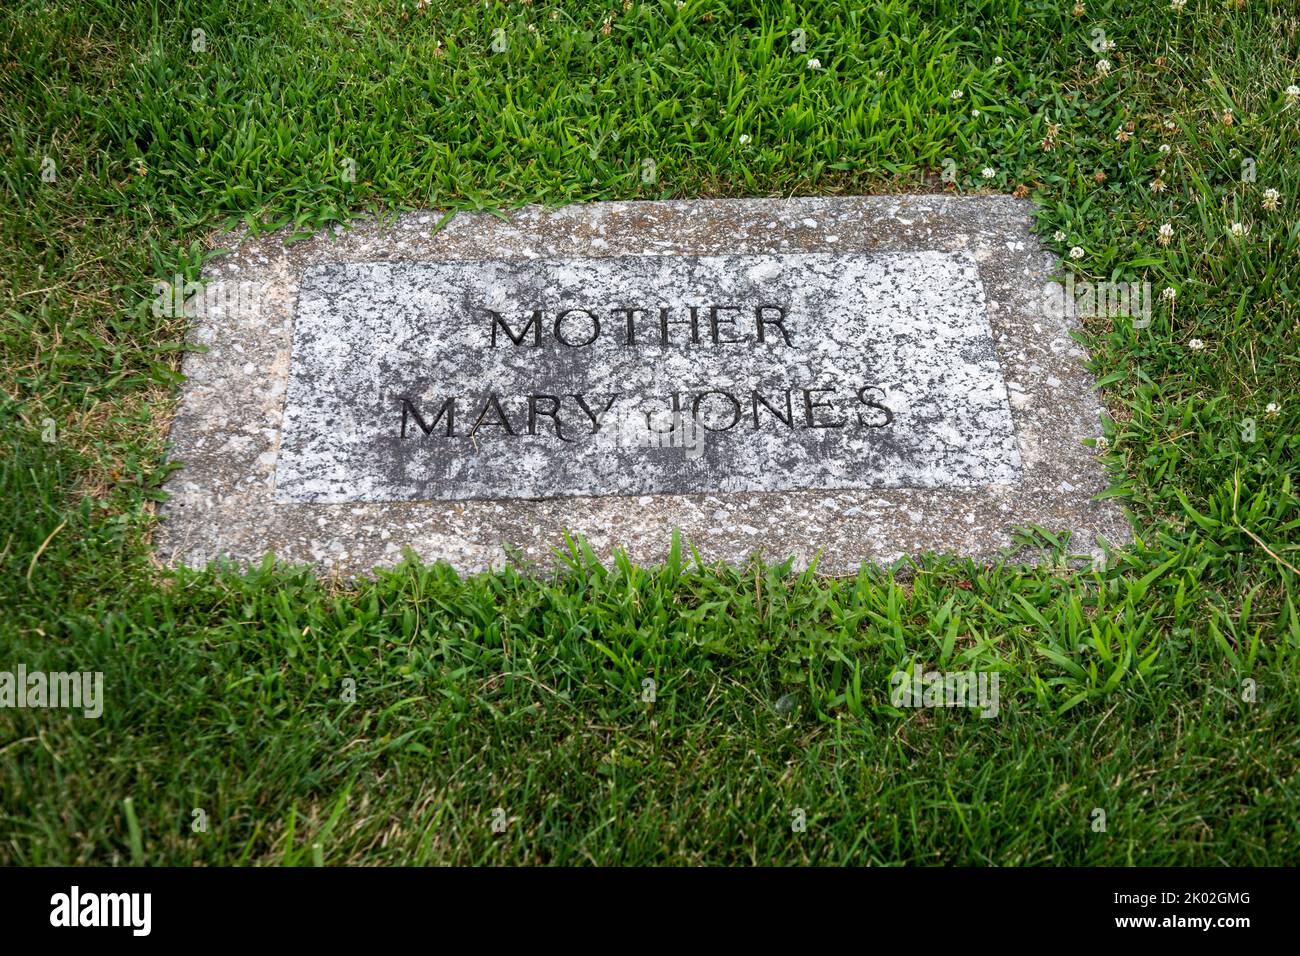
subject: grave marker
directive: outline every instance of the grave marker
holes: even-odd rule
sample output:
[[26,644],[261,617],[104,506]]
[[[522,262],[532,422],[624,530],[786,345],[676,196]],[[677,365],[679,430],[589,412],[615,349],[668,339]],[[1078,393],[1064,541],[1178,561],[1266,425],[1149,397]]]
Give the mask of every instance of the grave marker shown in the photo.
[[300,289],[282,440],[275,474],[277,502],[390,501],[809,489],[966,486],[1016,481],[1020,465],[1007,393],[992,340],[976,263],[961,253],[911,252],[409,263],[327,263],[307,270]]
[[469,571],[500,565],[510,553],[547,564],[566,530],[583,534],[600,553],[624,546],[637,561],[661,560],[676,527],[709,559],[741,561],[754,551],[842,571],[927,550],[995,558],[1024,524],[1073,531],[1077,551],[1128,540],[1128,526],[1115,503],[1091,500],[1108,483],[1085,440],[1100,435],[1099,407],[1068,309],[1045,308],[1053,260],[1036,245],[1028,203],[1004,197],[897,196],[811,199],[608,203],[518,210],[507,218],[460,214],[434,234],[439,215],[419,212],[286,246],[278,235],[247,240],[209,266],[190,339],[207,350],[190,354],[171,440],[183,467],[169,480],[158,549],[169,560],[198,566],[218,555],[251,562],[267,554],[351,573],[400,560],[405,548]]

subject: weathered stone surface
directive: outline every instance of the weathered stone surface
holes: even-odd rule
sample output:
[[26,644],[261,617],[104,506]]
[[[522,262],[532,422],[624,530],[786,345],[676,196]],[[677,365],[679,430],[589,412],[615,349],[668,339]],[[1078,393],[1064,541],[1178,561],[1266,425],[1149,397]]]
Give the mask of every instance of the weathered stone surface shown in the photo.
[[[208,309],[193,323],[192,340],[208,349],[185,357],[186,382],[172,429],[173,456],[185,464],[169,481],[157,545],[164,560],[199,566],[217,555],[256,561],[268,552],[350,574],[397,561],[407,546],[425,560],[446,559],[464,571],[499,565],[512,554],[547,564],[564,530],[583,534],[600,553],[622,545],[637,561],[659,560],[676,527],[709,559],[740,561],[756,551],[838,571],[928,550],[993,558],[1011,543],[1013,529],[1031,523],[1074,532],[1076,549],[1129,540],[1128,526],[1116,504],[1089,500],[1108,485],[1085,440],[1100,435],[1099,408],[1070,317],[1041,309],[1041,290],[1053,266],[1030,232],[1030,205],[1004,197],[895,196],[810,199],[611,203],[517,210],[506,222],[489,215],[459,215],[434,235],[437,214],[418,213],[285,246],[280,235],[247,240],[207,269]],[[557,263],[659,257],[639,269],[734,256],[758,264],[839,254],[874,273],[894,295],[943,304],[932,319],[938,334],[966,337],[967,353],[958,364],[945,345],[905,348],[908,361],[883,369],[895,384],[915,379],[928,360],[938,373],[962,363],[988,396],[943,420],[956,431],[932,459],[949,470],[922,475],[914,447],[943,424],[919,422],[893,466],[917,469],[903,487],[887,487],[889,468],[834,470],[852,448],[843,436],[808,445],[802,434],[771,449],[716,443],[730,433],[704,433],[704,454],[693,460],[684,448],[634,449],[591,442],[563,468],[530,469],[524,442],[511,446],[481,428],[468,444],[504,449],[498,459],[530,498],[479,498],[486,486],[469,472],[456,485],[412,453],[405,464],[362,474],[338,468],[368,455],[364,428],[337,428],[356,447],[318,445],[297,426],[332,403],[367,423],[363,410],[398,385],[437,394],[418,348],[407,357],[382,321],[341,350],[358,360],[340,370],[307,359],[311,323],[329,324],[327,286],[350,271],[389,267],[417,285],[490,261],[521,282],[550,282]],[[816,368],[774,364],[751,348],[747,364],[703,360],[688,389],[721,374],[784,376],[778,387],[804,388],[796,378]],[[540,380],[535,356],[517,367],[504,358],[456,379],[466,392],[486,376],[518,394]],[[639,474],[649,485],[604,485],[599,465],[639,451],[676,458]],[[542,373],[584,373],[576,383],[604,396],[620,367],[599,361],[569,366],[542,361]],[[853,348],[880,356],[879,335],[843,339],[841,377],[873,369]],[[802,456],[803,488],[779,485],[781,454]],[[672,380],[666,356],[649,373],[630,363],[646,391]],[[907,278],[923,262],[948,271],[925,284]],[[851,313],[868,325],[890,311],[886,301]],[[853,293],[830,282],[825,293],[849,302]],[[331,321],[364,323],[365,307]],[[481,349],[445,352],[468,364]],[[621,265],[626,293],[640,272]],[[889,406],[900,428],[908,403]],[[237,287],[253,294],[213,295],[212,290]],[[689,468],[702,469],[712,484],[696,483]],[[765,453],[779,465],[755,467]],[[1005,381],[1006,403],[994,400]]]
[[325,264],[307,270],[299,294],[292,362],[276,476],[277,502],[337,502],[892,487],[970,486],[1017,480],[1019,460],[1006,390],[992,343],[977,265],[968,254],[926,251],[701,257],[652,256],[535,261]]

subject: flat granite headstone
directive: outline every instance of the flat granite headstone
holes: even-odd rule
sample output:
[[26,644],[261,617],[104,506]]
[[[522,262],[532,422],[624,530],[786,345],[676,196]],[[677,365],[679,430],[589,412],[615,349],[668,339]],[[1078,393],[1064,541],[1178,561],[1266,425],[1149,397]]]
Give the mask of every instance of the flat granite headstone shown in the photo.
[[197,566],[219,555],[252,562],[267,553],[349,573],[399,561],[405,548],[469,571],[500,565],[509,553],[546,563],[566,530],[583,534],[600,552],[623,546],[638,561],[661,559],[676,527],[708,558],[741,561],[754,551],[838,571],[928,550],[993,558],[1029,523],[1074,532],[1078,551],[1128,540],[1128,526],[1116,505],[1089,500],[1108,484],[1084,439],[1099,435],[1099,408],[1068,315],[1042,308],[1053,259],[1036,246],[1028,204],[1003,197],[896,196],[812,199],[607,203],[519,210],[510,218],[460,214],[434,234],[437,215],[417,213],[284,247],[279,236],[246,241],[214,261],[189,305],[198,352],[191,353],[171,440],[182,467],[170,481],[158,545],[165,559]]
[[428,263],[344,263],[313,266],[303,276],[275,484],[277,502],[397,501],[849,488],[970,486],[1016,481],[1020,468],[1008,398],[990,331],[976,262],[961,253],[918,252],[508,260]]

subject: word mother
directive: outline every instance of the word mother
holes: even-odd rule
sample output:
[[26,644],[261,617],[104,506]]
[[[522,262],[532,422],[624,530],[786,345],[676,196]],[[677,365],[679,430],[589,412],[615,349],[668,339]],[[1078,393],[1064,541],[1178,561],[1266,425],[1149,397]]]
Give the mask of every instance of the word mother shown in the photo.
[[[688,327],[690,344],[700,344],[702,328],[707,323],[706,334],[713,345],[744,344],[751,340],[748,333],[739,334],[741,317],[747,310],[739,306],[687,306],[685,316],[665,306],[655,309],[628,307],[609,310],[614,317],[613,333],[624,346],[643,344],[667,346],[671,343],[670,326]],[[597,312],[579,308],[568,308],[557,313],[549,329],[554,340],[567,347],[591,346],[601,336],[603,327]],[[485,310],[490,320],[489,345],[495,348],[506,339],[515,345],[541,346],[546,323],[544,310],[536,309],[517,332],[498,311]],[[753,329],[758,343],[766,343],[776,332],[787,347],[795,347],[785,326],[786,310],[778,305],[759,305],[753,308]]]

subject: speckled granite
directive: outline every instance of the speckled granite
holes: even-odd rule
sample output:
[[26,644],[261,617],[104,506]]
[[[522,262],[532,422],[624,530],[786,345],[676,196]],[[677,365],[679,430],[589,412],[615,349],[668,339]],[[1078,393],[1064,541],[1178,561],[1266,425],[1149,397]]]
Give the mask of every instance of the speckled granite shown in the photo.
[[[1012,529],[1030,523],[1075,532],[1075,549],[1130,540],[1128,525],[1115,503],[1090,501],[1107,483],[1084,439],[1099,435],[1099,408],[1068,318],[1040,308],[1052,262],[1030,233],[1030,205],[1007,197],[912,196],[615,203],[520,209],[504,221],[486,214],[457,216],[434,236],[437,214],[416,213],[284,246],[280,235],[222,241],[235,250],[212,261],[205,282],[257,290],[257,295],[225,296],[195,320],[191,339],[209,350],[189,355],[171,441],[182,467],[170,480],[156,547],[166,561],[199,566],[219,555],[255,562],[267,553],[349,574],[398,561],[405,547],[468,572],[500,565],[511,552],[547,565],[565,529],[583,534],[600,553],[622,545],[637,561],[661,560],[676,527],[708,558],[740,561],[757,551],[838,572],[927,550],[992,558],[1011,543]],[[474,366],[474,349],[427,348],[418,305],[389,311],[390,324],[351,278],[387,275],[393,293],[449,291],[456,278],[488,267],[507,280],[478,290],[506,316],[514,293],[562,282],[563,263],[599,278],[602,307],[626,306],[693,268],[734,275],[744,265],[745,293],[782,288],[840,316],[821,324],[842,347],[829,378],[858,385],[882,383],[893,421],[844,391],[839,403],[813,408],[814,422],[864,415],[859,436],[751,434],[727,447],[728,431],[695,430],[678,447],[649,447],[617,436],[614,411],[583,453],[541,464],[498,427],[451,439],[493,454],[520,494],[562,494],[570,497],[486,499],[499,476],[439,473],[435,426],[428,437],[409,415],[407,456],[379,469],[356,468],[370,457],[382,461],[361,425],[373,418],[396,435],[404,396],[429,426],[443,382],[452,381],[480,399],[500,385],[502,411],[516,432],[527,432],[527,397],[538,378],[540,351]],[[682,364],[661,347],[650,375],[642,357],[620,363],[612,335],[598,361],[542,360],[543,386],[572,395],[655,389],[669,379],[689,392],[726,375],[732,389],[749,388],[755,375],[778,389],[770,403],[784,414],[784,388],[801,389],[827,369],[825,352],[784,363],[750,345],[745,357]],[[967,376],[946,417],[905,425],[906,412],[945,393],[943,375],[957,369]],[[880,331],[898,322],[912,329],[929,318],[933,341],[914,335],[891,360]],[[797,263],[832,271],[783,286],[767,272]],[[729,398],[706,399],[701,418],[715,426],[732,420]],[[741,312],[720,334],[756,336],[754,315]],[[560,331],[572,341],[584,341],[593,329],[576,315]],[[465,433],[482,410],[469,401],[454,431]],[[661,463],[634,474],[609,464],[655,458]],[[553,422],[542,403],[535,418],[535,442]],[[851,304],[863,282],[876,293],[869,306]],[[574,402],[560,420],[595,422]],[[875,467],[839,466],[855,449]],[[403,353],[402,322],[421,334]],[[830,274],[853,265],[853,288]],[[707,310],[701,310],[701,335],[712,350]],[[517,311],[507,324],[518,335],[527,316]],[[910,487],[887,487],[892,466]],[[781,456],[794,455],[796,468],[781,476]],[[792,310],[785,325],[795,346],[797,324]],[[804,394],[795,390],[793,414],[801,417]],[[906,440],[889,451],[886,430]],[[387,500],[443,495],[461,500]],[[332,413],[357,417],[326,424]],[[623,494],[586,495],[594,487]]]
[[[275,476],[276,501],[328,503],[585,495],[967,486],[1016,481],[1019,461],[1007,395],[990,333],[976,261],[966,253],[915,252],[706,257],[627,257],[534,261],[326,264],[307,269],[300,288],[282,437]],[[653,439],[664,432],[684,439],[660,448]]]

